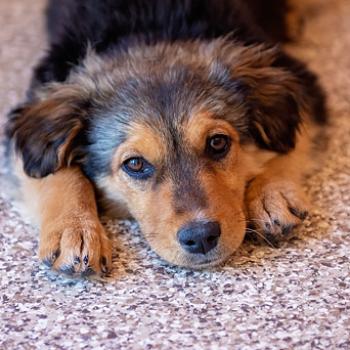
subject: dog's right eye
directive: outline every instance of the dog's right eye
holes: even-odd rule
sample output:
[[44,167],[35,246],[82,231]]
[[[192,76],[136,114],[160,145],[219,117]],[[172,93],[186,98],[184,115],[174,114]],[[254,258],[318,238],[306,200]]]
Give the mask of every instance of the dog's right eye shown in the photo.
[[136,179],[142,180],[146,180],[147,179],[153,175],[155,170],[153,166],[143,158],[141,157],[134,157],[127,160],[123,162],[122,168],[128,175]]

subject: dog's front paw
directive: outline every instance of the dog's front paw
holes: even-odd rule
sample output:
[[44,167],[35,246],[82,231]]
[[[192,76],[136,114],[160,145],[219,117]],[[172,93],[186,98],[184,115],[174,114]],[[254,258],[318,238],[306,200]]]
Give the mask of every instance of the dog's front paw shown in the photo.
[[60,217],[53,221],[48,223],[42,227],[40,242],[39,255],[43,262],[55,270],[71,275],[76,274],[80,274],[86,276],[96,273],[101,274],[107,273],[111,267],[111,243],[103,227],[97,218],[89,216],[89,214],[71,214],[68,218]]
[[304,220],[308,214],[307,207],[307,203],[302,192],[294,182],[281,180],[271,181],[257,177],[247,188],[246,199],[246,206],[249,220],[249,224],[254,230],[247,230],[263,239],[269,244],[276,245],[279,240],[285,238],[290,235],[294,228],[300,224]]

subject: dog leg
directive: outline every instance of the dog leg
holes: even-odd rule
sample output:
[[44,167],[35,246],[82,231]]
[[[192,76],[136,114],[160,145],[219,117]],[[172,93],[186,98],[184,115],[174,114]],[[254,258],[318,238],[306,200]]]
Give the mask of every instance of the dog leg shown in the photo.
[[69,274],[77,273],[87,275],[94,273],[107,272],[111,266],[111,244],[98,217],[94,191],[92,185],[76,166],[60,170],[54,174],[41,179],[30,178],[22,173],[20,178],[24,196],[27,203],[35,209],[41,229],[40,238],[39,256],[42,261],[54,269]]
[[246,190],[246,208],[249,221],[249,225],[254,227],[258,234],[263,235],[266,240],[272,244],[276,243],[279,239],[289,235],[295,227],[301,223],[306,217],[308,212],[308,203],[302,190],[300,185],[302,177],[307,171],[306,167],[311,162],[308,158],[308,154],[310,142],[306,138],[302,138],[298,143],[295,150],[286,155],[280,155],[267,162],[263,172],[252,180]]

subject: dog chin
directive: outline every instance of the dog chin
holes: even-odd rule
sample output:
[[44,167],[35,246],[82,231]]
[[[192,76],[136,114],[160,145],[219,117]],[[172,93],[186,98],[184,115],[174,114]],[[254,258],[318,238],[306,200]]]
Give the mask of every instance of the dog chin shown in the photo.
[[218,251],[216,252],[210,253],[206,255],[200,254],[192,254],[184,253],[180,261],[176,261],[172,264],[179,266],[196,270],[201,270],[217,266],[225,262],[233,252],[227,252],[223,253]]
[[188,267],[195,270],[202,270],[210,268],[213,268],[222,264],[226,261],[228,257],[223,257],[225,258],[221,258],[210,260],[204,260],[203,263],[198,263],[193,265],[189,265]]

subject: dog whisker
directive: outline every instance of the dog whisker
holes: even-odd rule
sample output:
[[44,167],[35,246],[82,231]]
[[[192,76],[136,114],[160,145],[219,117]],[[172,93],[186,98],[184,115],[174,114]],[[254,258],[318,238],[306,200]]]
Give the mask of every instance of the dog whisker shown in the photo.
[[251,232],[256,234],[265,241],[266,241],[266,243],[273,248],[274,248],[276,247],[272,244],[273,243],[269,241],[267,237],[262,234],[258,231],[253,229],[247,228],[246,227],[247,232]]
[[[262,9],[259,0],[205,1],[88,1],[89,5],[80,0],[60,1],[49,0],[48,22],[50,23],[48,54],[35,69],[27,100],[11,112],[6,127],[6,134],[11,140],[11,152],[16,151],[14,158],[22,190],[36,197],[38,221],[44,223],[41,234],[41,256],[49,265],[65,267],[67,261],[86,270],[92,265],[98,274],[112,258],[112,245],[100,222],[99,213],[103,202],[108,207],[118,206],[118,218],[133,215],[150,246],[163,258],[171,263],[190,267],[222,260],[237,249],[246,232],[254,233],[272,247],[278,235],[286,235],[306,214],[303,203],[295,208],[299,191],[295,171],[303,172],[298,155],[307,149],[300,128],[304,121],[304,115],[314,115],[321,122],[326,121],[324,95],[314,75],[302,63],[282,51],[284,47],[270,43],[283,41],[284,26],[272,29],[264,23],[285,23],[285,1],[265,0]],[[266,42],[260,39],[260,29],[266,32]],[[201,23],[197,29],[193,31],[193,23]],[[29,175],[39,181],[26,181]],[[95,39],[104,37],[102,46]],[[75,15],[84,11],[84,17]]]

